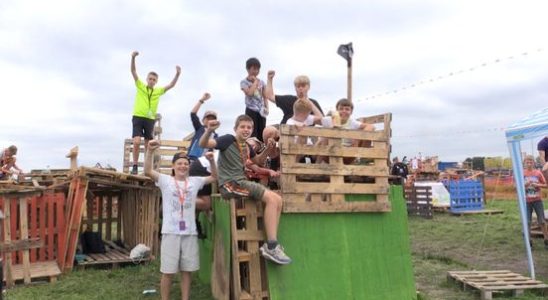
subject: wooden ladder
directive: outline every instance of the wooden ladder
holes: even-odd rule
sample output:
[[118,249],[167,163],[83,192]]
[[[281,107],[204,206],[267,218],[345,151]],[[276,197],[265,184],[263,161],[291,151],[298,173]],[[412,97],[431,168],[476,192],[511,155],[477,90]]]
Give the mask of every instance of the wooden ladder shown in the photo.
[[232,272],[232,299],[269,299],[268,286],[266,271],[265,260],[260,256],[259,248],[264,240],[265,236],[263,221],[263,206],[261,202],[246,198],[230,199],[231,221]]

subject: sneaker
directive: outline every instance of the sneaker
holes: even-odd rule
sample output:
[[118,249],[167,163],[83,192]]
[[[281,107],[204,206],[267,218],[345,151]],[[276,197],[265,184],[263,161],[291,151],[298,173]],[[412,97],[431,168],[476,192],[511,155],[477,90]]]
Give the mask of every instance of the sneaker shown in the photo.
[[271,250],[267,248],[267,243],[264,243],[260,248],[261,255],[267,259],[281,265],[286,265],[291,263],[292,262],[291,258],[290,258],[286,255],[282,246],[278,244],[275,248]]
[[136,175],[138,174],[138,167],[137,165],[133,165],[132,169],[131,174]]

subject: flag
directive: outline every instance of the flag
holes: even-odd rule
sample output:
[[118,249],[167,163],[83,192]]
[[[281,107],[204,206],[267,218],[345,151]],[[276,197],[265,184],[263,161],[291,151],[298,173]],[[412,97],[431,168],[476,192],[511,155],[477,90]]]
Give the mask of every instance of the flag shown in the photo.
[[350,43],[346,44],[341,44],[338,49],[337,52],[342,57],[349,62],[351,61],[353,54],[353,49],[351,41]]

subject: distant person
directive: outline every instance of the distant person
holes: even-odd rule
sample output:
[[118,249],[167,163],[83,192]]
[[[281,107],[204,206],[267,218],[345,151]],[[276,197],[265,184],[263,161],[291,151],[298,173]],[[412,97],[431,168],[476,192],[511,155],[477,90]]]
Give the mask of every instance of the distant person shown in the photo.
[[210,138],[213,131],[217,129],[221,124],[217,121],[209,121],[205,132],[200,141],[200,146],[204,148],[214,148],[220,150],[218,162],[219,166],[219,191],[223,197],[229,199],[243,197],[248,197],[256,201],[260,201],[265,204],[263,221],[267,239],[259,249],[261,254],[266,258],[278,264],[287,264],[291,263],[291,259],[286,255],[283,248],[279,243],[277,237],[279,223],[282,210],[282,199],[280,195],[268,189],[260,184],[247,179],[245,173],[245,166],[248,159],[252,160],[255,163],[260,164],[262,160],[262,156],[275,146],[272,141],[267,145],[267,149],[257,156],[253,150],[246,141],[250,137],[253,130],[253,121],[248,115],[240,115],[236,120],[234,128],[234,134],[227,134],[214,139]]
[[[272,100],[272,97],[268,99],[277,105],[283,112],[283,117],[280,124],[286,124],[288,120],[292,117],[294,112],[293,109],[294,103],[300,98],[307,97],[321,113],[323,115],[323,111],[320,105],[317,101],[313,99],[308,97],[308,92],[310,88],[310,80],[308,77],[304,78],[299,76],[294,80],[294,84],[296,95],[275,95]],[[275,74],[274,71],[269,71],[269,78],[271,75],[272,78],[271,83]],[[272,92],[273,94],[273,87]]]
[[398,157],[395,157],[393,160],[391,172],[391,175],[400,176],[398,177],[402,178],[402,183],[404,183],[406,178],[407,178],[408,172],[408,170],[407,165],[399,161]]
[[190,159],[183,153],[176,153],[172,160],[172,176],[162,174],[152,169],[154,152],[159,148],[160,142],[152,139],[149,143],[149,148],[145,155],[144,170],[145,175],[151,178],[160,189],[162,194],[162,209],[163,215],[162,228],[160,272],[162,273],[161,282],[161,298],[165,300],[169,299],[170,289],[173,275],[181,272],[181,299],[185,300],[189,299],[191,280],[191,273],[199,270],[200,265],[197,232],[195,225],[195,207],[198,190],[206,184],[210,184],[216,180],[217,173],[213,153],[209,152],[206,156],[211,166],[211,175],[206,177],[199,177],[189,176]]
[[548,178],[548,136],[546,136],[538,143],[537,147],[539,154],[540,159],[542,166],[542,171],[545,178]]
[[[240,82],[240,87],[245,95],[245,106],[246,104],[245,114],[251,117],[255,125],[251,136],[256,137],[261,141],[263,141],[263,131],[266,125],[266,118],[269,112],[268,98],[273,96],[268,87],[272,87],[271,83],[268,85],[257,77],[260,71],[261,65],[260,61],[257,58],[253,57],[247,60],[246,63],[247,76]],[[271,82],[272,78],[269,71],[268,80]]]
[[144,139],[145,152],[148,147],[148,143],[153,137],[153,132],[156,115],[160,96],[175,86],[181,72],[180,66],[176,66],[176,72],[175,76],[167,86],[163,87],[155,87],[158,81],[158,74],[152,71],[148,73],[146,80],[146,84],[139,79],[136,69],[135,59],[140,53],[135,50],[131,56],[131,73],[135,82],[136,90],[132,121],[133,125],[132,137],[133,139],[133,164],[131,174],[138,174],[138,166],[139,150],[142,136]]
[[24,172],[16,163],[17,146],[12,145],[7,148],[3,150],[0,159],[0,180],[8,180],[11,175],[18,175]]
[[[524,172],[525,188],[527,207],[527,212],[529,228],[531,227],[533,209],[535,211],[537,218],[537,222],[543,232],[544,242],[544,246],[548,251],[548,228],[545,221],[544,208],[541,196],[541,188],[546,188],[547,186],[546,181],[541,171],[534,169],[534,157],[531,155],[527,155],[524,160]],[[532,247],[532,242],[530,239],[531,245]]]

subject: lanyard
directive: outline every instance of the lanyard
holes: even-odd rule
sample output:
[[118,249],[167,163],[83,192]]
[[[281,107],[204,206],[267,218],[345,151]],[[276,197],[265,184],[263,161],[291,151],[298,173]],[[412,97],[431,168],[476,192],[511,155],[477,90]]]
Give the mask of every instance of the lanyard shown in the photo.
[[[235,141],[238,147],[243,165],[244,170],[245,170],[245,166],[248,159],[250,159],[249,147],[247,147],[247,143],[245,141],[241,144],[237,142],[239,141]],[[246,151],[245,152],[242,146],[246,147]]]
[[188,181],[185,177],[185,184],[183,192],[181,194],[181,189],[177,181],[174,176],[174,181],[176,186],[177,192],[179,198],[179,202],[181,207],[181,216],[183,213],[183,208],[187,191],[188,185]]
[[[148,101],[149,111],[151,111],[151,100],[154,90],[153,88],[150,88],[147,85],[147,95]],[[150,93],[148,92],[149,90],[150,89]]]

